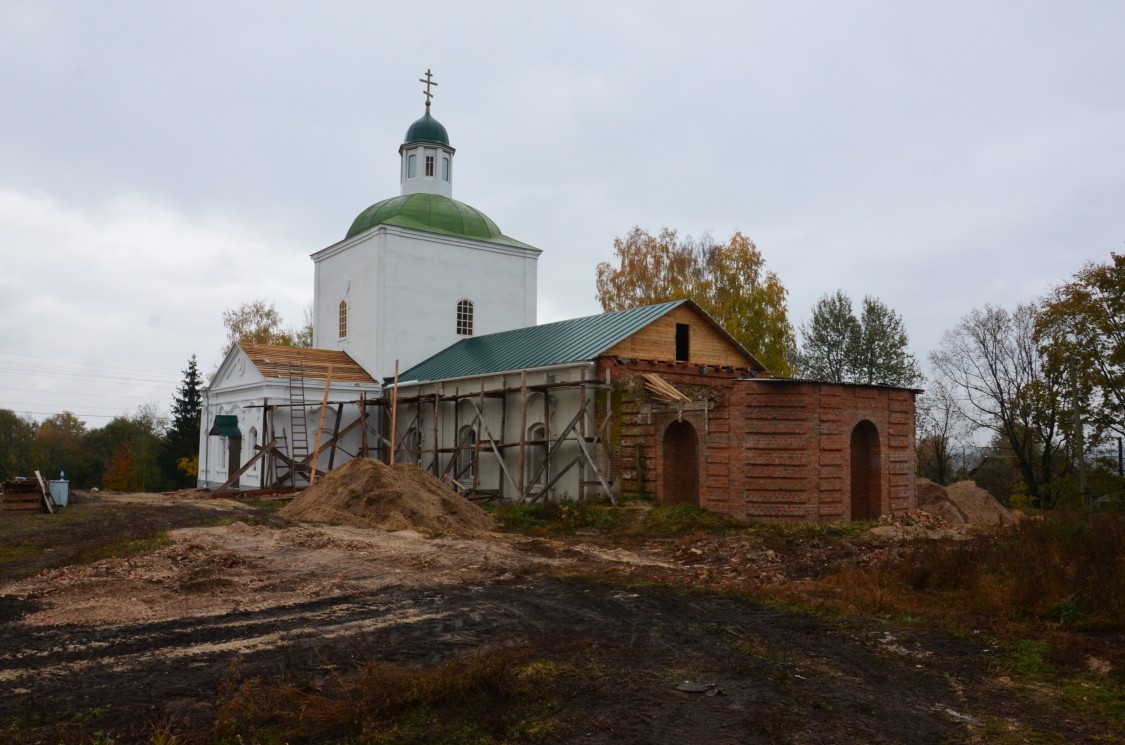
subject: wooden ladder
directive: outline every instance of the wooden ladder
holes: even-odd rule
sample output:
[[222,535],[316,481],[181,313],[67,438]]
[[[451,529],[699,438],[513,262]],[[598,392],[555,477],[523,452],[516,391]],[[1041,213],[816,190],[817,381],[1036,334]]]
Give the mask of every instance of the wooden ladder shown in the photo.
[[[294,463],[302,463],[308,460],[309,454],[309,447],[303,367],[303,363],[294,364],[289,362],[289,392],[291,439],[289,443],[289,455]],[[295,473],[290,473],[291,479],[294,487],[296,487]]]

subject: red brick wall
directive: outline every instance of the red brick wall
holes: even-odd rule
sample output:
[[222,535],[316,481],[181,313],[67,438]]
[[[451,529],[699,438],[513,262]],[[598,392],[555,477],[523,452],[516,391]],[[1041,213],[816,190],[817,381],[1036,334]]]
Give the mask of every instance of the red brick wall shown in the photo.
[[[621,493],[630,496],[660,497],[664,490],[662,484],[664,470],[662,440],[664,432],[672,422],[682,420],[693,425],[699,441],[700,463],[699,481],[701,501],[704,505],[713,504],[712,509],[723,509],[729,490],[729,406],[725,403],[734,380],[750,374],[747,369],[704,367],[682,363],[666,363],[632,360],[625,363],[616,358],[603,358],[598,361],[598,379],[604,381],[608,370],[612,388],[612,421],[608,446],[613,478],[618,481]],[[659,401],[646,392],[641,373],[655,373],[693,400],[681,409],[677,404]],[[603,400],[599,397],[598,422],[600,427],[606,414]]]
[[862,386],[763,380],[735,382],[731,417],[740,454],[734,459],[732,485],[741,492],[741,515],[754,518],[834,520],[851,519],[851,433],[860,422],[869,420],[879,434],[879,511],[883,514],[900,512],[914,507],[914,397],[909,390]]
[[[899,512],[914,507],[914,399],[911,391],[876,387],[748,379],[748,370],[605,358],[599,361],[599,380],[609,372],[612,385],[612,424],[607,444],[612,473],[624,495],[663,498],[669,487],[664,482],[663,434],[672,422],[683,421],[693,425],[699,440],[699,486],[701,506],[749,518],[781,520],[845,520],[851,518],[851,434],[858,422],[869,420],[878,432],[880,473],[880,513]],[[646,392],[640,373],[655,372],[693,400],[683,406],[657,400]],[[598,410],[599,425],[607,414],[603,403]]]

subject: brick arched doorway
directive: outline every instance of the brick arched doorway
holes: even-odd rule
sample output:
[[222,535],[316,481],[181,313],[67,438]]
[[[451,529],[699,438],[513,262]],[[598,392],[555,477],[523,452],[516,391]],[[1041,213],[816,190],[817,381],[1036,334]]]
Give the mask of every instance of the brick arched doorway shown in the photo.
[[851,477],[851,516],[852,520],[877,519],[881,516],[881,461],[878,429],[869,421],[863,420],[852,431],[850,447]]
[[699,439],[694,427],[686,421],[675,421],[668,426],[664,433],[662,446],[663,464],[663,473],[661,499],[662,504],[684,504],[699,505]]

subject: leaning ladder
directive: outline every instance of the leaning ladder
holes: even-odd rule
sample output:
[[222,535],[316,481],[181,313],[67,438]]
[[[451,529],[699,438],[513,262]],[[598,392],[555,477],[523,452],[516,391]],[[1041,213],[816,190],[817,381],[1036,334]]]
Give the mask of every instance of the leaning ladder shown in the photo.
[[[289,362],[289,395],[291,431],[290,456],[294,463],[304,463],[309,458],[309,445],[306,415],[305,388],[304,384],[303,363],[294,364]],[[295,472],[291,479],[296,487]]]

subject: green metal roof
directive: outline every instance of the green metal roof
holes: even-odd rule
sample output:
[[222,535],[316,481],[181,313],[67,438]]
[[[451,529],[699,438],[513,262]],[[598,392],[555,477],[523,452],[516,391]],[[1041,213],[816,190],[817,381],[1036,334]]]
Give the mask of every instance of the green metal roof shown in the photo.
[[428,108],[424,116],[412,123],[408,129],[403,144],[409,144],[421,142],[438,144],[449,146],[449,140],[447,132],[444,126],[430,115]]
[[400,374],[398,379],[403,382],[439,380],[589,361],[598,357],[620,342],[689,300],[678,300],[669,302],[464,339]]
[[532,247],[503,235],[495,223],[483,213],[468,205],[438,194],[416,193],[383,200],[369,207],[356,217],[344,238],[349,238],[379,225],[383,224],[525,248]]

